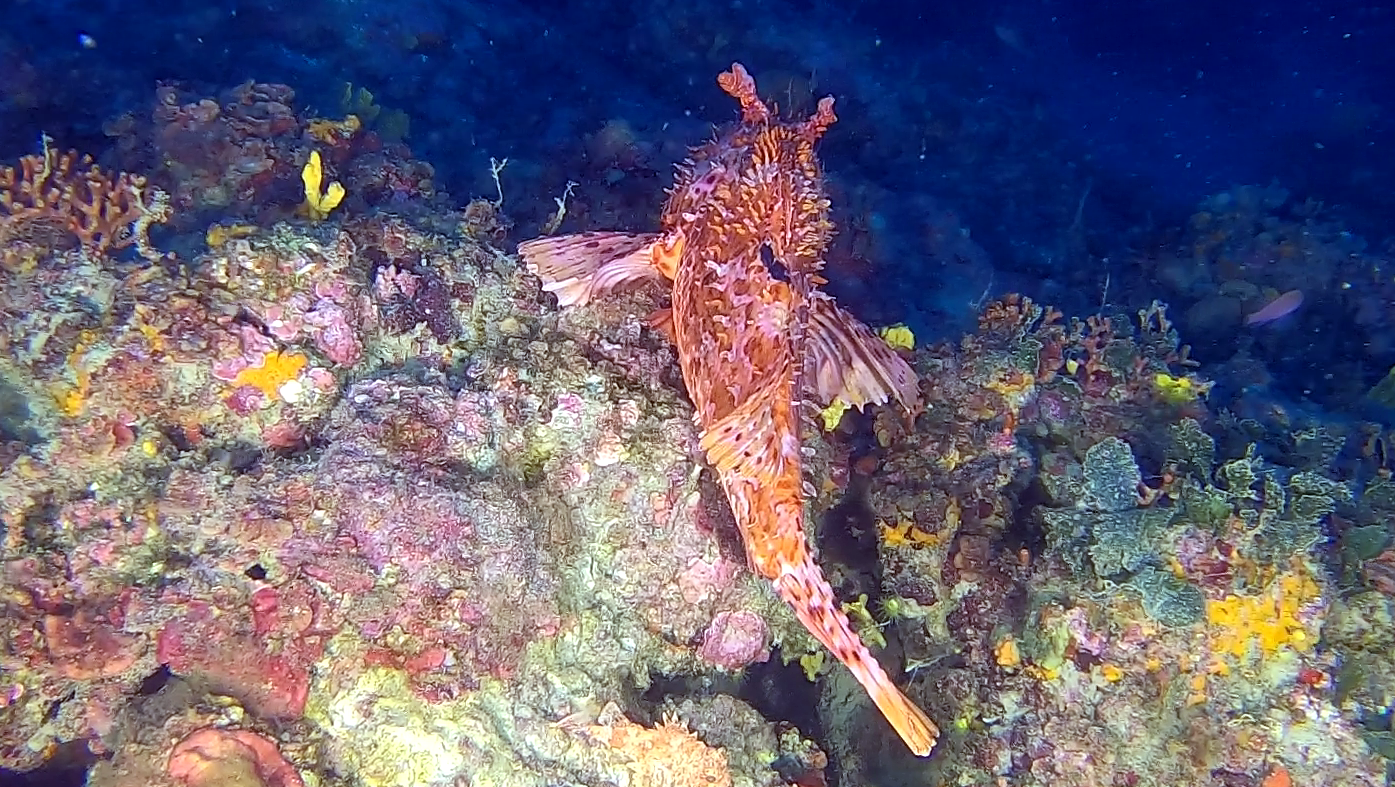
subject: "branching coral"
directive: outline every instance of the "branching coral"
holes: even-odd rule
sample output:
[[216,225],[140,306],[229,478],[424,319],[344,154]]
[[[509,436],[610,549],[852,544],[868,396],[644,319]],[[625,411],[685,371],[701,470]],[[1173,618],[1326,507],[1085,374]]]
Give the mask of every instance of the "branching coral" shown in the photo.
[[52,148],[48,137],[43,138],[43,153],[21,157],[18,167],[0,168],[0,246],[6,246],[6,261],[12,263],[72,244],[74,240],[92,254],[104,254],[134,246],[140,255],[153,261],[163,256],[151,246],[148,235],[150,225],[167,221],[170,212],[166,195],[157,189],[148,188],[144,176],[125,173],[110,175],[94,164],[91,158],[73,151],[59,153]]

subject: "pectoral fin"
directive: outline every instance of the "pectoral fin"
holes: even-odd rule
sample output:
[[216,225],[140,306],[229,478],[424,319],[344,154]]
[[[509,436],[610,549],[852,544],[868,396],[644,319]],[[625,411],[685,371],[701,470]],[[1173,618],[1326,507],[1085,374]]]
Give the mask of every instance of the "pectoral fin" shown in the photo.
[[674,323],[673,313],[671,308],[662,308],[654,311],[650,316],[647,322],[648,326],[652,329],[660,332],[672,342],[676,342],[676,329]]
[[769,390],[763,389],[751,396],[734,411],[711,424],[700,436],[700,445],[711,465],[721,474],[732,473],[758,484],[773,484],[784,470],[786,461],[799,455],[799,445],[796,437],[776,423],[776,414],[770,403],[774,397]]
[[626,284],[651,279],[663,279],[663,271],[656,267],[656,261],[662,254],[661,236],[655,233],[643,234],[616,232],[588,232],[578,234],[539,238],[519,244],[518,252],[530,271],[542,279],[543,289],[556,295],[560,306],[580,305]]
[[818,299],[811,302],[807,339],[809,359],[809,385],[821,403],[827,405],[837,398],[860,409],[869,403],[880,404],[893,398],[909,410],[919,399],[917,376],[909,364],[861,322],[828,299]]

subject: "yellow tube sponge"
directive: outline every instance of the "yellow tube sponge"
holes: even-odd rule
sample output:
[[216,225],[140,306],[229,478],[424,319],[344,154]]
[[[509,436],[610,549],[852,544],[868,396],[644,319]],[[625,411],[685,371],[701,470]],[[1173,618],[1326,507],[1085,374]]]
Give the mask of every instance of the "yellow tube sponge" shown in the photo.
[[337,181],[332,181],[322,192],[321,188],[324,174],[322,160],[318,151],[312,151],[308,160],[302,171],[302,178],[305,194],[304,208],[307,215],[313,220],[317,221],[326,218],[334,208],[340,204],[346,193],[344,187]]

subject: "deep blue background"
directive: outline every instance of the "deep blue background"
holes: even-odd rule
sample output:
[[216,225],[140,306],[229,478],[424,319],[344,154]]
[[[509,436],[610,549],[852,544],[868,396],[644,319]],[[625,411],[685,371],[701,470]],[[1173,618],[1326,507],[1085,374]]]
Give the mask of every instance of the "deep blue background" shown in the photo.
[[[384,105],[405,108],[423,132],[413,139],[419,155],[449,170],[452,157],[481,145],[535,156],[616,113],[671,119],[713,101],[712,68],[703,51],[713,30],[765,29],[769,39],[743,55],[749,66],[819,73],[829,89],[897,88],[897,74],[942,81],[956,76],[934,72],[947,47],[974,63],[993,90],[1014,93],[1040,103],[1061,135],[1084,145],[1106,166],[1189,204],[1208,189],[1281,177],[1287,187],[1329,189],[1332,199],[1388,199],[1388,183],[1352,168],[1390,173],[1391,118],[1381,105],[1395,89],[1395,8],[1346,3],[978,2],[973,4],[764,2],[758,0],[712,3],[700,28],[689,21],[704,14],[701,3],[593,2],[484,3],[432,0],[386,2],[245,0],[240,2],[7,0],[3,9],[0,154],[30,151],[41,129],[77,142],[100,139],[103,119],[146,103],[157,80],[182,80],[214,91],[249,78],[283,82],[328,104],[332,84],[345,80],[372,87]],[[683,24],[664,24],[663,15],[687,6]],[[881,39],[874,63],[864,45],[869,36]],[[13,100],[31,82],[38,101]],[[521,118],[507,111],[521,102],[536,107]],[[718,106],[704,120],[720,121],[724,111]],[[465,142],[463,126],[472,128],[475,145]],[[96,47],[83,48],[82,34],[91,35]]]

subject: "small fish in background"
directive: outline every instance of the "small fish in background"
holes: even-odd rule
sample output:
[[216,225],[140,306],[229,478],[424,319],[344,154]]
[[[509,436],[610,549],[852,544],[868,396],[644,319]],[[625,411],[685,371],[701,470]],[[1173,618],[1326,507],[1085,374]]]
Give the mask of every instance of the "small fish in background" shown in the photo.
[[1280,295],[1258,310],[1246,317],[1245,325],[1249,326],[1262,325],[1278,320],[1295,312],[1303,304],[1304,296],[1301,290],[1291,290]]

